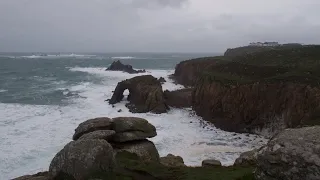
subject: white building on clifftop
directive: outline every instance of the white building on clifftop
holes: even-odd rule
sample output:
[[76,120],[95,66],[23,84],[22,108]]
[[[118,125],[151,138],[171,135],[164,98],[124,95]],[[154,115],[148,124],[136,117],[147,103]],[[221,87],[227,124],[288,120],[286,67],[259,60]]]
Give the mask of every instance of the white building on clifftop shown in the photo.
[[250,43],[249,46],[256,46],[263,47],[261,46],[266,47],[270,47],[278,46],[282,45],[277,42],[263,42],[265,43],[259,42],[252,42],[254,43]]

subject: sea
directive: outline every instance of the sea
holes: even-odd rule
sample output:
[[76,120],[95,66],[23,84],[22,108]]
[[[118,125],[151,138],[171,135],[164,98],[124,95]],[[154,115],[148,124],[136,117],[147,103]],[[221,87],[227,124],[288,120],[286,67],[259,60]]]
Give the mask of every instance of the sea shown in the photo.
[[[268,141],[264,138],[256,135],[244,134],[223,131],[204,121],[189,108],[181,109],[171,108],[169,112],[164,114],[154,114],[150,113],[136,114],[130,113],[125,106],[126,99],[112,107],[105,100],[110,98],[118,82],[139,75],[150,74],[157,78],[164,77],[167,82],[163,84],[163,90],[176,90],[184,87],[176,84],[168,78],[174,71],[175,65],[181,61],[199,57],[218,55],[216,54],[150,53],[93,53],[89,54],[79,53],[51,53],[43,54],[21,53],[0,53],[0,179],[5,180],[23,175],[36,173],[40,171],[47,171],[50,163],[55,154],[71,141],[74,130],[80,123],[91,118],[102,117],[112,117],[128,116],[145,118],[156,127],[158,135],[150,140],[154,142],[161,156],[165,156],[169,153],[183,157],[186,165],[193,166],[201,166],[202,160],[214,158],[221,161],[224,166],[232,165],[237,157],[243,152],[258,148]],[[106,68],[115,60],[120,60],[125,64],[129,64],[138,69],[147,69],[145,74],[129,74],[122,72],[106,71]],[[123,95],[128,95],[127,90]]]

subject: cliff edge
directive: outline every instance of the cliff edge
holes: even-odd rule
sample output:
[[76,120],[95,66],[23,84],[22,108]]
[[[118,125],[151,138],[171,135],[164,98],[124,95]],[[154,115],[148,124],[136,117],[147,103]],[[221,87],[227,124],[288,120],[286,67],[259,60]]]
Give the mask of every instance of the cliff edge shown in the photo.
[[192,105],[197,114],[203,117],[204,119],[214,123],[217,127],[225,130],[237,132],[247,132],[260,134],[270,137],[286,128],[293,128],[301,126],[319,124],[318,117],[320,113],[320,72],[316,69],[320,69],[320,46],[304,46],[302,47],[296,47],[276,49],[271,49],[267,51],[257,52],[235,57],[216,57],[201,59],[196,59],[182,62],[177,65],[174,77],[178,83],[188,86],[194,86],[194,90],[192,96]]

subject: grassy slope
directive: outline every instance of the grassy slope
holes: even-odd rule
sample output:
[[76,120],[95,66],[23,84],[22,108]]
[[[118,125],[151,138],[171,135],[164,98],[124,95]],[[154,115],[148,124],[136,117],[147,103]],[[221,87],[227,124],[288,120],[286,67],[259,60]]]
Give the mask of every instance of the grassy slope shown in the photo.
[[158,163],[147,163],[139,161],[133,154],[125,153],[117,156],[118,163],[118,167],[115,174],[100,173],[92,175],[91,177],[94,178],[106,180],[114,179],[117,180],[177,180],[239,180],[254,180],[252,173],[254,168],[250,167],[230,167],[208,168],[196,167],[198,168],[186,167],[172,168],[164,166]]
[[225,84],[239,84],[257,82],[287,82],[287,81],[314,85],[318,87],[320,80],[320,46],[306,46],[302,47],[278,49],[267,51],[249,54],[241,56],[232,57],[232,61],[221,61],[214,66],[210,67],[203,73],[202,80],[219,81]]

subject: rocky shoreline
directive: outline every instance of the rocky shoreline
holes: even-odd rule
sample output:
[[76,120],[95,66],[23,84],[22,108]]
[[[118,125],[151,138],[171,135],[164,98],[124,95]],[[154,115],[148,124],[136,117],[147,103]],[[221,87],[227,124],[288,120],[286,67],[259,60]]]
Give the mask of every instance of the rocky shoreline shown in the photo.
[[160,180],[195,179],[204,180],[215,179],[236,180],[276,180],[280,179],[289,180],[298,180],[302,179],[313,180],[319,179],[320,175],[320,160],[319,156],[320,136],[320,126],[309,127],[298,129],[289,129],[284,131],[276,136],[265,146],[259,149],[244,153],[236,160],[234,165],[229,167],[222,167],[220,162],[214,159],[210,159],[202,161],[202,167],[187,167],[184,163],[181,157],[170,154],[160,158],[154,143],[146,139],[157,135],[156,128],[145,119],[130,117],[120,117],[111,119],[106,117],[102,117],[88,120],[82,123],[77,127],[73,136],[73,141],[64,146],[62,150],[55,155],[50,164],[48,172],[41,172],[34,175],[30,175],[19,177],[13,180],[108,180],[112,179],[117,180],[124,180],[128,179],[137,180]]
[[[189,167],[185,166],[181,157],[170,154],[165,157],[160,157],[155,145],[147,139],[157,136],[156,128],[145,119],[129,117],[109,118],[105,117],[88,120],[80,124],[75,131],[72,142],[68,143],[53,159],[47,172],[21,177],[15,180],[62,180],[66,179],[75,180],[119,179],[182,180],[196,179],[203,180],[211,179],[242,180],[315,180],[320,179],[320,128],[319,124],[320,96],[320,75],[317,71],[320,67],[320,46],[297,46],[275,49],[251,50],[249,54],[247,48],[226,51],[225,56],[200,58],[184,61],[178,64],[172,77],[177,83],[184,85],[185,89],[174,91],[163,91],[161,86],[162,80],[149,75],[138,76],[118,83],[109,102],[112,105],[124,100],[123,92],[128,89],[129,93],[127,108],[134,113],[143,113],[150,112],[158,114],[165,113],[172,107],[177,108],[191,107],[195,112],[205,120],[224,130],[234,132],[259,134],[272,139],[266,146],[241,154],[232,167],[222,167],[220,162],[214,159],[203,160],[202,167]],[[129,68],[129,74],[134,69],[130,66],[124,65],[123,67]],[[112,67],[121,66],[117,60]]]

